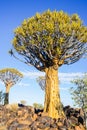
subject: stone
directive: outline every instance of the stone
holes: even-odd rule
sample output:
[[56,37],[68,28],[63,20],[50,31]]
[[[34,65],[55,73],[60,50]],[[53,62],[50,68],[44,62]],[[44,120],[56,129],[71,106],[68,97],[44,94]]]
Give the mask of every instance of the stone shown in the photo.
[[85,130],[84,126],[81,124],[78,126],[82,129],[80,130]]
[[48,116],[48,113],[44,112],[40,115],[42,116],[45,117],[43,116]]
[[84,120],[82,116],[79,116],[78,119],[78,123],[81,123],[83,125],[84,124]]
[[58,130],[67,130],[67,127],[65,126],[60,126],[59,125]]
[[43,129],[45,129],[47,126],[45,124],[41,123],[39,123],[38,128]]
[[[7,106],[0,106],[0,130],[76,130],[74,129],[79,130],[77,129],[81,130],[85,130],[84,125],[83,127],[84,122],[84,117],[83,119],[82,113],[80,116],[81,111],[80,113],[79,109],[70,108],[70,106],[66,107],[65,112],[66,110],[65,115],[66,113],[66,118],[64,118],[52,119],[52,118],[48,116],[48,114],[43,112],[43,109],[42,111],[40,110],[36,112],[34,108],[30,106],[19,107],[16,109],[15,110],[15,106],[5,105]],[[14,107],[14,110],[12,110],[12,107]],[[83,120],[81,120],[82,118]]]
[[75,126],[75,130],[82,130],[78,127],[80,126]]
[[19,125],[20,124],[27,125],[31,125],[32,121],[26,120],[18,120]]
[[84,113],[82,109],[80,109],[79,112],[81,116],[84,116]]
[[76,118],[73,116],[70,117],[71,124],[76,125],[78,124],[78,122],[77,118]]
[[28,125],[20,124],[17,126],[17,130],[29,130],[29,126]]
[[12,126],[12,125],[8,127],[8,130],[17,130],[17,126]]
[[38,114],[33,114],[32,119],[34,122],[36,120],[38,116],[36,115]]
[[80,126],[75,126],[75,130],[82,130],[84,129],[80,128]]
[[58,127],[62,127],[64,125],[60,122],[58,122],[57,125]]
[[48,130],[58,130],[58,128],[51,128]]
[[39,122],[35,121],[33,122],[32,123],[32,124],[28,126],[33,129],[34,129],[38,128]]
[[18,116],[22,116],[23,114],[22,110],[18,110],[17,114]]
[[57,124],[54,123],[54,124],[49,125],[52,127],[50,128],[57,128]]

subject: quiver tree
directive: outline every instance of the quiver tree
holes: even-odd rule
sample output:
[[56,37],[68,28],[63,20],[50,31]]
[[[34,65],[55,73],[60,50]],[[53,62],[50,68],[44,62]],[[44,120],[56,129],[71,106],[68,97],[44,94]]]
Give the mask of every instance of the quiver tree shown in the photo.
[[18,70],[11,68],[8,68],[0,70],[0,80],[4,83],[6,88],[6,92],[5,97],[4,104],[8,104],[9,102],[9,94],[10,88],[18,82],[23,76]]
[[72,100],[73,99],[75,104],[73,105],[81,107],[84,112],[87,112],[87,74],[83,74],[85,75],[83,77],[79,77],[75,79],[72,81],[70,82],[72,83],[76,86],[70,88],[70,92],[72,96]]
[[[14,33],[15,35],[12,43],[13,47],[16,51],[14,52],[11,48],[10,54],[19,59],[18,54],[22,57],[24,62],[29,65],[30,64],[34,66],[36,68],[41,71],[44,71],[46,74],[46,90],[44,108],[44,112],[48,112],[48,115],[54,118],[57,118],[61,116],[63,112],[62,112],[61,108],[60,97],[58,76],[58,69],[61,65],[66,64],[71,64],[79,60],[85,53],[87,46],[86,41],[87,43],[87,27],[85,27],[77,14],[70,15],[70,16],[62,11],[59,12],[55,11],[52,12],[49,10],[41,14],[37,13],[35,16],[25,20],[23,22],[19,27],[15,29]],[[17,52],[17,57],[15,53],[15,52]]]
[[46,79],[44,76],[39,76],[37,79],[37,81],[42,90],[45,91],[45,87],[46,85],[45,86],[46,81],[45,83]]

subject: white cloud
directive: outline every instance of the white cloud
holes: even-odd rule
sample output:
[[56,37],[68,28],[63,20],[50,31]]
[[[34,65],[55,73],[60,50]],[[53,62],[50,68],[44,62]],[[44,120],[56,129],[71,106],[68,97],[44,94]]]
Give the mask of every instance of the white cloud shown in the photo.
[[0,83],[1,85],[5,85],[4,84],[1,80]]
[[60,76],[64,77],[68,76],[69,77],[82,76],[84,75],[84,73],[78,72],[76,73],[59,73]]
[[69,89],[66,87],[60,87],[60,90],[68,91]]
[[[63,73],[59,72],[59,77],[60,83],[68,83],[74,79],[78,77],[81,77],[85,74],[80,72],[74,73]],[[22,71],[23,74],[25,78],[29,78],[32,79],[30,78],[34,79],[40,76],[45,76],[45,73],[43,72],[35,72],[37,71],[32,72],[26,71]],[[27,87],[31,85],[28,83],[21,82],[17,84],[19,85],[17,86]],[[0,81],[0,84],[3,85],[4,83]],[[64,90],[67,88],[62,88],[60,89]]]
[[84,74],[85,73],[78,72],[76,73],[59,73],[59,78],[61,82],[69,82],[78,77],[82,77]]
[[26,77],[33,78],[35,78],[41,76],[45,76],[45,73],[43,72],[33,72],[25,71],[21,73]]
[[25,87],[29,87],[31,85],[29,83],[25,83],[22,82],[18,83],[18,86]]
[[[80,72],[74,73],[61,73],[60,71],[59,76],[60,83],[61,82],[69,82],[74,79],[78,77],[81,77],[85,74]],[[33,78],[33,79],[38,77],[41,76],[45,76],[45,73],[43,72],[32,72],[24,71],[26,72],[21,72],[23,73],[25,77],[32,78]]]

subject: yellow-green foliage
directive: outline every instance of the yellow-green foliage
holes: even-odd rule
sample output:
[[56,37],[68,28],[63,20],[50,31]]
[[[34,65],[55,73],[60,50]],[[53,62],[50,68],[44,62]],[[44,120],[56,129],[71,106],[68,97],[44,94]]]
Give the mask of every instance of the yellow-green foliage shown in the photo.
[[39,103],[33,103],[33,107],[37,109],[43,109],[43,105]]
[[13,68],[6,68],[1,70],[0,71],[1,74],[9,72],[13,74],[15,74],[22,78],[23,76],[24,75],[17,70]]
[[[35,16],[24,20],[21,26],[16,28],[14,32],[15,34],[15,36],[13,40],[13,44],[14,48],[19,52],[20,51],[26,50],[25,49],[28,44],[29,43],[25,41],[25,38],[28,37],[30,38],[30,35],[32,38],[28,41],[32,44],[36,44],[38,47],[38,43],[40,45],[42,42],[43,40],[47,47],[46,50],[52,49],[52,44],[54,44],[54,42],[58,43],[58,47],[54,49],[57,49],[53,51],[55,51],[59,54],[61,54],[61,44],[66,44],[66,39],[70,36],[71,36],[74,31],[74,34],[75,38],[81,42],[87,42],[87,27],[84,26],[81,20],[77,14],[69,15],[68,14],[63,12],[64,11],[58,11],[60,12],[55,11],[51,12],[52,11],[48,10],[41,14],[37,13],[36,14]],[[53,38],[52,35],[54,35],[57,30],[60,34],[61,33],[60,37],[57,37]],[[41,33],[43,31],[47,31],[48,34],[46,35],[37,35],[37,33]],[[19,39],[20,38],[16,37],[17,36],[21,37],[22,43],[21,41],[21,45],[17,43],[19,43]]]

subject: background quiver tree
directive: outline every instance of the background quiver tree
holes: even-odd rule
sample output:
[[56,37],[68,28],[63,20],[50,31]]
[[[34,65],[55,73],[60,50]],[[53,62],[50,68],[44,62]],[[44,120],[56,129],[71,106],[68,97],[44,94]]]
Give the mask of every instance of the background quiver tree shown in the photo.
[[73,101],[74,99],[75,106],[77,106],[81,107],[84,112],[87,112],[87,74],[83,74],[85,75],[83,77],[79,77],[75,79],[72,81],[70,82],[72,83],[76,86],[70,88],[70,92],[72,96]]
[[44,76],[40,76],[36,79],[39,85],[44,92],[45,90],[45,86],[46,88],[45,82],[46,84],[46,78]]
[[13,68],[7,68],[0,70],[0,80],[4,83],[6,88],[6,92],[5,97],[4,104],[8,104],[9,102],[9,94],[10,88],[18,82],[23,76],[19,71]]
[[33,103],[33,107],[36,109],[43,109],[43,105],[39,103]]
[[[51,12],[49,9],[48,11],[46,11],[41,14],[38,13],[34,16],[30,18],[24,20],[21,26],[17,27],[14,32],[14,38],[12,43],[13,47],[9,52],[12,55],[16,58],[20,60],[22,59],[23,62],[29,65],[33,65],[36,68],[41,71],[44,71],[46,74],[46,91],[45,95],[44,112],[47,112],[49,116],[55,118],[59,118],[63,116],[63,112],[61,109],[60,93],[59,89],[58,70],[59,67],[64,64],[72,64],[79,60],[85,53],[87,49],[87,27],[84,26],[83,23],[77,14],[69,15],[60,10],[59,12],[55,11]],[[19,56],[18,58],[18,54],[22,57],[20,58]],[[17,52],[17,55],[14,53]]]

